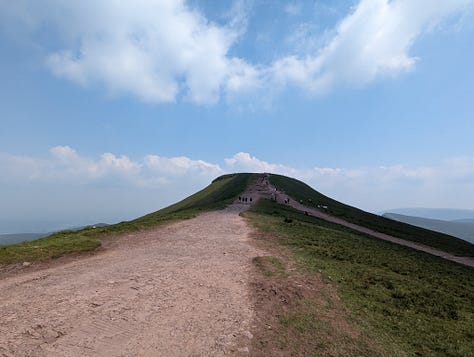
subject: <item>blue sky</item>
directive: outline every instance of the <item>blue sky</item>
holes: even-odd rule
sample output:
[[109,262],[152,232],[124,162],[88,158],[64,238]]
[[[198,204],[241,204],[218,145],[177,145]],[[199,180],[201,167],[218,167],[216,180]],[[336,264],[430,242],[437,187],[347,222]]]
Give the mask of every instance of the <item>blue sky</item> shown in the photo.
[[76,2],[19,0],[15,2],[0,0],[0,198],[0,232],[5,232],[130,219],[172,203],[201,188],[222,173],[241,171],[269,171],[300,178],[325,194],[372,212],[397,207],[443,207],[473,209],[474,195],[474,9],[474,0],[432,1],[425,0],[295,1],[153,1],[118,2],[113,0]]

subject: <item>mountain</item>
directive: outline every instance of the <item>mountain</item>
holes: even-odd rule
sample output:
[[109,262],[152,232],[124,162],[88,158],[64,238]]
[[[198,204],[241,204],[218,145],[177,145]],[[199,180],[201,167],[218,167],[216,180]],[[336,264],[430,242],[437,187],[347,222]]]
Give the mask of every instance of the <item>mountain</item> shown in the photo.
[[[246,190],[255,186],[256,181],[262,178],[262,174],[240,173],[220,176],[204,189],[175,204],[131,221],[123,222],[104,227],[98,227],[94,229],[90,227],[76,231],[62,231],[40,240],[42,243],[58,247],[54,242],[58,238],[62,242],[69,237],[78,241],[82,240],[91,248],[93,242],[100,245],[99,241],[102,236],[108,236],[121,233],[146,229],[170,220],[191,218],[204,211],[215,210],[224,208],[231,203]],[[314,207],[321,206],[325,207],[325,212],[336,217],[369,229],[403,239],[419,243],[460,256],[474,256],[474,245],[459,238],[400,222],[367,212],[332,199],[324,195],[302,182],[292,178],[273,174],[265,174],[270,183],[288,196],[297,201],[303,201],[305,205]],[[24,250],[31,253],[28,243],[24,243]],[[61,254],[55,251],[55,255]]]
[[409,216],[432,219],[448,221],[461,220],[467,219],[474,221],[474,210],[462,209],[456,209],[434,208],[401,208],[397,209],[392,209],[381,212],[382,215],[386,213],[391,213]]
[[78,230],[71,229],[57,232],[36,240],[12,245],[0,245],[0,265],[29,261],[44,260],[61,256],[67,254],[93,250],[102,245],[102,239],[126,233],[148,229],[173,220],[189,219],[202,212],[222,209],[234,201],[249,185],[250,180],[256,176],[252,174],[232,174],[218,177],[208,186],[202,190],[177,203],[165,208],[130,221],[126,221],[106,226],[91,226]]
[[326,212],[332,215],[343,219],[347,221],[379,232],[410,241],[419,243],[457,255],[474,256],[474,245],[462,239],[453,236],[400,222],[378,215],[370,213],[334,200],[324,195],[302,182],[295,179],[279,175],[270,174],[270,182],[279,189],[284,190],[287,195],[297,200],[303,200],[306,205],[311,205],[315,207],[318,205],[327,207]]
[[47,236],[50,233],[18,233],[16,234],[0,234],[0,245],[8,245],[31,241]]
[[450,222],[466,223],[473,223],[474,225],[474,219],[455,219],[457,220],[453,220]]
[[471,243],[474,243],[474,221],[469,219],[465,220],[451,221],[438,220],[419,217],[409,216],[391,213],[385,213],[383,216],[387,218],[406,223],[416,226],[439,232],[463,239]]

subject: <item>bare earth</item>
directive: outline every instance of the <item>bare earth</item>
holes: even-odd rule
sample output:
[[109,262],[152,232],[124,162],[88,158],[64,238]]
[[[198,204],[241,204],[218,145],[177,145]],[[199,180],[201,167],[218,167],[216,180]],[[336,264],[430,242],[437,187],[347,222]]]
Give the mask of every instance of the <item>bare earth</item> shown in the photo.
[[248,287],[253,258],[261,253],[249,244],[250,227],[238,214],[243,205],[234,205],[225,210],[203,214],[193,219],[175,223],[149,231],[126,235],[118,239],[102,253],[45,269],[16,274],[0,281],[0,356],[161,356],[244,355],[248,353],[252,337],[251,331],[254,313]]

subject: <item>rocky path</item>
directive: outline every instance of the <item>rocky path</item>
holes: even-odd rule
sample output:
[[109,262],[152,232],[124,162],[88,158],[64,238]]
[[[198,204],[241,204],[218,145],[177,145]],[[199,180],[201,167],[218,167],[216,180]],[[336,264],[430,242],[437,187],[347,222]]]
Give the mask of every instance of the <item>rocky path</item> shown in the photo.
[[102,253],[43,270],[20,273],[0,281],[0,356],[194,356],[246,355],[252,338],[250,331],[254,314],[248,288],[252,259],[260,253],[248,243],[250,228],[238,214],[245,205],[234,205],[226,210],[207,213],[190,220],[174,223],[150,231],[131,234],[122,237]]

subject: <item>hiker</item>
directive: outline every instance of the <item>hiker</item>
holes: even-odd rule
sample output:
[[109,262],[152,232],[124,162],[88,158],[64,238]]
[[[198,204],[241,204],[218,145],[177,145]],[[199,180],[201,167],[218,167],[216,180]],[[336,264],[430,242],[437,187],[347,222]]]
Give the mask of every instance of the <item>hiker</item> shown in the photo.
[[240,203],[242,199],[240,195],[238,198]]
[[250,200],[251,203],[252,201],[252,197],[251,196],[249,200]]

